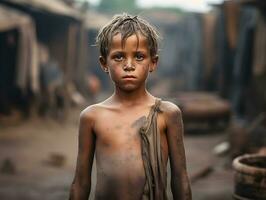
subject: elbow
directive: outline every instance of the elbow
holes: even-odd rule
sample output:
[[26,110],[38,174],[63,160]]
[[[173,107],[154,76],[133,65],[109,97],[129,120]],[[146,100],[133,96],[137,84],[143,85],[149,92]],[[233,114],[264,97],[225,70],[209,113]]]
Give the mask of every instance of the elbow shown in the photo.
[[69,200],[87,200],[89,196],[90,192],[90,184],[79,184],[79,183],[74,181],[71,186],[70,189]]
[[191,189],[189,181],[187,178],[183,179],[182,178],[180,179],[171,179],[171,186],[174,199],[175,200],[191,200],[192,198]]

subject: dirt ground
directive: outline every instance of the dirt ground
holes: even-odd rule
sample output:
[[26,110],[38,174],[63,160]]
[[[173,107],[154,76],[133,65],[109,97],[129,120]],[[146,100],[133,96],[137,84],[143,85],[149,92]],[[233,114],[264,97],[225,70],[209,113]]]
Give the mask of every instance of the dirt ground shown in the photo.
[[[72,108],[69,112],[66,121],[57,121],[53,119],[35,117],[9,126],[0,126],[0,199],[3,200],[59,200],[68,199],[69,188],[73,178],[77,152],[77,133],[79,113],[82,107],[77,108]],[[207,169],[205,176],[192,183],[193,200],[227,200],[232,199],[233,185],[233,171],[230,167],[230,162],[227,157],[218,157],[213,154],[213,148],[218,144],[226,140],[227,136],[226,132],[211,132],[203,134],[185,134],[185,143],[189,176],[191,177],[201,170]],[[95,172],[93,178],[93,190],[95,183]]]

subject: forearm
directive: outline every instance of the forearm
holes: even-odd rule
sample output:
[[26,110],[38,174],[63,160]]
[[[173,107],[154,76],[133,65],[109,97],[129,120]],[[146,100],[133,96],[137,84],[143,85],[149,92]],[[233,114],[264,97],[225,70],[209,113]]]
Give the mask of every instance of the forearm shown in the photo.
[[70,193],[69,200],[88,200],[90,192],[90,184],[82,185],[79,184],[74,182],[71,187]]
[[173,199],[176,200],[191,200],[192,198],[190,184],[187,175],[183,175],[183,177],[179,177],[173,178],[171,180],[171,187],[173,195]]
[[75,177],[71,186],[69,199],[72,200],[88,200],[90,192],[91,186],[91,174],[93,161],[94,157],[95,147],[95,136],[93,130],[93,118],[91,112],[92,111],[86,110],[81,112],[80,119],[79,127],[78,148],[78,152],[76,168]]

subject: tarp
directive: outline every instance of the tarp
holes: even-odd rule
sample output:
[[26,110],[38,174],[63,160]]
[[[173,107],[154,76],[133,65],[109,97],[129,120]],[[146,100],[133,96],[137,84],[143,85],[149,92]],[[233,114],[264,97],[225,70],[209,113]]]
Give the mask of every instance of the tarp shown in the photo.
[[23,26],[24,25],[29,24],[32,22],[31,17],[21,12],[9,8],[5,6],[0,6],[0,31],[6,31]]
[[3,2],[1,3],[15,4],[23,6],[27,6],[29,8],[39,9],[40,11],[44,11],[55,14],[73,18],[74,19],[80,20],[81,17],[78,11],[68,6],[64,3],[60,1],[56,0],[0,0]]
[[82,53],[84,46],[79,45],[82,43],[87,44],[86,38],[82,37],[83,27],[83,18],[81,14],[75,9],[70,7],[66,4],[61,1],[57,0],[2,0],[0,3],[4,4],[24,12],[28,14],[33,18],[36,23],[38,32],[38,40],[44,43],[48,46],[50,52],[51,58],[57,61],[60,67],[64,73],[64,80],[66,85],[72,81],[76,76],[77,73],[81,80],[82,79],[81,75],[85,75],[82,72],[85,65],[86,65],[85,58],[80,59],[80,54],[84,54]]
[[30,87],[33,92],[37,92],[39,89],[39,71],[38,67],[37,46],[36,33],[34,21],[31,18],[31,17],[16,10],[11,9],[4,6],[0,6],[0,31],[6,31],[14,29],[17,29],[19,35],[18,39],[18,43],[17,58],[15,58],[17,61],[15,73],[16,84],[21,90],[26,90],[28,82]]

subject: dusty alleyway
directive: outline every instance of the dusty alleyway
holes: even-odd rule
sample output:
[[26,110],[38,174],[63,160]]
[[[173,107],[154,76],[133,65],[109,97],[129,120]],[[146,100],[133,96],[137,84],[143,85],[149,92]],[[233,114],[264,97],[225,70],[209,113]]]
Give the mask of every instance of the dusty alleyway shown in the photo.
[[[0,127],[0,163],[2,168],[7,159],[15,166],[15,173],[8,174],[7,172],[1,172],[0,177],[0,200],[62,200],[68,198],[69,187],[73,178],[76,159],[77,147],[77,129],[79,113],[82,108],[75,108],[71,110],[68,118],[65,122],[61,123],[51,119],[45,119],[35,118],[9,127],[3,126]],[[214,164],[214,171],[208,176],[197,181],[192,184],[193,199],[198,200],[227,200],[231,198],[233,188],[232,169],[225,170],[222,166],[226,163],[225,158],[217,158],[212,153],[213,147],[226,139],[226,133],[210,133],[208,134],[189,134],[185,134],[185,141],[188,164],[189,175],[191,176],[200,170],[205,168],[210,164]]]

